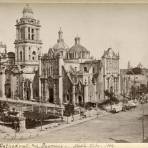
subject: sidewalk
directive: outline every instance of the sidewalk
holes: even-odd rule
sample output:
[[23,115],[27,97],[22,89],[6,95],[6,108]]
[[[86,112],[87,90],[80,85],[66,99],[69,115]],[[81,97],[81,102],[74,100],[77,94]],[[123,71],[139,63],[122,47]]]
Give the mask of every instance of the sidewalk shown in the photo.
[[11,140],[21,140],[31,138],[42,135],[46,135],[50,132],[51,132],[65,128],[75,125],[91,120],[95,119],[95,118],[103,116],[107,114],[110,114],[106,112],[101,110],[98,111],[99,114],[97,116],[97,111],[95,110],[93,110],[87,113],[86,114],[86,118],[84,118],[80,119],[80,115],[76,115],[74,116],[74,120],[72,123],[71,118],[72,117],[68,117],[68,123],[67,121],[67,117],[64,117],[64,121],[59,123],[54,123],[42,126],[42,130],[41,131],[41,127],[38,127],[34,129],[27,129],[23,132],[15,133],[14,130],[10,133],[11,132],[6,132],[10,134],[6,134],[6,133],[2,136],[0,136],[2,139]]

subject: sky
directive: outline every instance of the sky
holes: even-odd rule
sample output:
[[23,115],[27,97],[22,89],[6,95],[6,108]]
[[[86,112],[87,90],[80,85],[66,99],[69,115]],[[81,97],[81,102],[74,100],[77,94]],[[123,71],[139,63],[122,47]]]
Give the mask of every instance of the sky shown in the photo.
[[[143,66],[148,68],[148,4],[29,4],[34,13],[34,17],[40,21],[41,25],[40,38],[43,43],[42,52],[47,52],[49,48],[53,46],[57,41],[58,35],[58,31],[60,27],[62,28],[64,40],[66,44],[70,47],[74,44],[74,38],[78,35],[81,39],[81,44],[91,51],[92,56],[97,59],[100,59],[106,49],[111,48],[116,52],[119,52],[120,56],[120,68],[126,68],[129,60],[132,66],[136,66],[140,61]],[[15,28],[16,20],[22,17],[22,11],[26,4],[4,4],[0,3],[0,41],[6,44],[9,51],[15,51],[14,45],[14,41],[16,37],[16,32]]]

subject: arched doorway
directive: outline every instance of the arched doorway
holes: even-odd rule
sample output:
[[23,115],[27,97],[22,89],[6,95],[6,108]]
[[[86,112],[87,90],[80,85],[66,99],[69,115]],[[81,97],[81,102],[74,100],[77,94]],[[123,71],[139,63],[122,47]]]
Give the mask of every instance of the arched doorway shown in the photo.
[[66,95],[67,101],[68,103],[70,100],[69,94]]
[[50,103],[54,103],[54,93],[53,88],[49,88],[49,101]]
[[83,103],[82,96],[78,96],[78,104],[81,105]]
[[11,87],[10,83],[6,83],[8,84],[5,84],[5,94],[7,98],[10,98],[11,96]]

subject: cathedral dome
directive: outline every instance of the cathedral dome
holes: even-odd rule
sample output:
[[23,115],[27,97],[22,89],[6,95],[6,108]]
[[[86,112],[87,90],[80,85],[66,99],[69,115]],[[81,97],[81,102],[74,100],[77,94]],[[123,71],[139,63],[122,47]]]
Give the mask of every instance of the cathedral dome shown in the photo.
[[75,45],[74,45],[70,48],[69,52],[79,52],[77,53],[84,52],[88,52],[89,54],[89,52],[85,47],[80,44],[80,37],[76,37],[75,40]]
[[67,44],[63,41],[59,42],[57,42],[53,47],[53,49],[56,51],[61,50],[65,49],[63,50],[67,50],[69,48]]
[[68,58],[69,56],[69,59],[86,59],[90,58],[90,51],[85,48],[85,47],[80,44],[80,37],[76,37],[75,40],[75,44],[70,48],[68,52],[69,54]]
[[58,38],[57,42],[53,47],[54,51],[63,50],[67,50],[69,47],[68,46],[64,41],[63,37],[63,33],[61,29],[61,27],[58,33],[59,38]]

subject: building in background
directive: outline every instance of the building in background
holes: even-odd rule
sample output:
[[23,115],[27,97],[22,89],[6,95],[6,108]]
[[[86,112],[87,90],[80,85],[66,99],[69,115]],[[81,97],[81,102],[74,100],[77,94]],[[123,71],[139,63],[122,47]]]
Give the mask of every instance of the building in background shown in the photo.
[[108,48],[104,53],[102,57],[103,71],[103,77],[104,91],[108,90],[109,92],[112,89],[115,94],[115,95],[119,95],[120,93],[120,75],[119,60],[119,53],[115,53],[112,48]]
[[137,97],[143,93],[146,93],[148,90],[148,71],[147,69],[143,67],[141,63],[139,63],[136,67],[132,67],[134,68],[128,66],[128,68],[126,69],[121,69],[120,72],[121,76],[120,74],[121,85],[120,86],[121,90],[121,94],[125,96],[127,96],[131,98],[133,98]]

